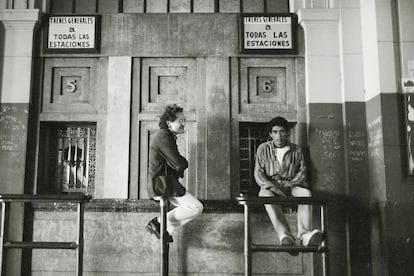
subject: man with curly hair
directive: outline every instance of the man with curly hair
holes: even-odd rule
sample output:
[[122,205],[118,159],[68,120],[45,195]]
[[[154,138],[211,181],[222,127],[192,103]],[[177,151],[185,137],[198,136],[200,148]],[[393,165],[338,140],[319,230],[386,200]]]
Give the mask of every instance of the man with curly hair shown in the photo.
[[[306,177],[306,167],[304,157],[299,146],[289,141],[290,129],[288,121],[282,117],[275,117],[268,124],[269,133],[271,140],[260,145],[257,150],[254,174],[256,182],[260,187],[259,196],[264,197],[311,197],[311,192]],[[307,205],[299,205],[297,213],[298,219],[298,231],[297,236],[301,241],[302,245],[307,246],[315,246],[320,244],[322,236],[321,230],[311,228],[311,206]],[[280,244],[290,246],[295,245],[295,239],[291,232],[288,224],[280,206],[277,205],[267,204],[265,208],[274,227],[280,239]]]
[[[180,184],[179,179],[184,177],[184,172],[188,166],[188,161],[179,153],[176,141],[177,136],[184,133],[186,119],[183,112],[183,108],[173,104],[167,106],[164,112],[160,117],[159,125],[160,129],[155,135],[151,141],[149,153],[148,192],[150,197],[156,200],[161,196],[166,196],[169,202],[177,207],[167,213],[167,230],[169,234],[168,239],[169,243],[173,241],[171,234],[179,227],[189,222],[201,213],[203,209],[202,203],[192,195],[186,191],[185,187]],[[147,224],[146,228],[150,233],[155,234],[157,238],[160,238],[160,217],[155,217]],[[168,175],[170,181],[167,186],[158,177],[164,175]]]

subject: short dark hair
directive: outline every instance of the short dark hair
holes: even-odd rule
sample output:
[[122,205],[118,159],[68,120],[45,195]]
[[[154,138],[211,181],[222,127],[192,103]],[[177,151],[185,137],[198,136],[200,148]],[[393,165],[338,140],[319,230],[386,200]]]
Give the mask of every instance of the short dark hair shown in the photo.
[[290,131],[291,126],[290,126],[288,122],[285,118],[279,116],[272,119],[268,122],[268,131],[269,133],[272,132],[273,127],[276,126],[283,127],[287,132]]
[[167,121],[168,121],[172,122],[176,120],[177,116],[175,115],[178,113],[183,112],[183,108],[176,105],[177,104],[172,104],[167,106],[166,105],[164,112],[160,117],[159,125],[160,129],[168,129],[168,126]]

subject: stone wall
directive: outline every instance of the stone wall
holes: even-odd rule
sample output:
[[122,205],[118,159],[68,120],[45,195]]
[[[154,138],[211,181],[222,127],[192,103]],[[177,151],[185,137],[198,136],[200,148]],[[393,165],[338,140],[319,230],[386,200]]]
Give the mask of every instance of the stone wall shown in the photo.
[[[104,210],[100,208],[93,210],[88,207],[85,216],[85,232],[84,275],[123,275],[159,275],[160,257],[159,240],[147,232],[144,227],[149,220],[158,215],[155,207],[145,210],[137,210],[130,206],[135,204],[124,204],[124,209],[108,207]],[[243,244],[243,215],[240,209],[221,211],[207,210],[202,215],[182,228],[173,235],[174,241],[170,248],[170,275],[243,275],[244,271]],[[76,213],[65,210],[44,210],[40,209],[34,212],[34,240],[49,240],[70,241],[76,239]],[[292,257],[286,253],[253,253],[253,270],[256,275],[314,275],[312,271],[312,254],[300,254],[296,257]],[[32,258],[32,272],[34,276],[65,275],[73,275],[76,266],[75,261],[75,252],[68,250],[34,250]],[[268,244],[275,244],[279,241],[263,208],[252,213],[252,239],[254,243]],[[296,223],[296,213],[291,213],[286,215],[294,234],[297,230]]]

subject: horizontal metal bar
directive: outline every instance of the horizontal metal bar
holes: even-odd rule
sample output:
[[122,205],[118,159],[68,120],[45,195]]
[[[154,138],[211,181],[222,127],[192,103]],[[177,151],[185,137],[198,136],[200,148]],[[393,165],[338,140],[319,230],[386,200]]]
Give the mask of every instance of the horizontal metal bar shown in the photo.
[[305,252],[311,252],[322,253],[327,251],[327,247],[318,246],[320,247],[314,246],[290,246],[272,245],[256,244],[252,244],[251,247],[251,251],[256,252],[290,252],[294,253]]
[[12,241],[8,241],[3,244],[3,247],[6,248],[10,249],[14,248],[29,249],[35,249],[33,248],[42,249],[77,249],[79,245],[75,242],[24,242]]
[[314,205],[319,205],[324,206],[330,204],[333,200],[311,197],[286,197],[288,198],[280,197],[266,197],[246,196],[236,197],[236,201],[241,205],[253,205],[272,204],[285,205],[289,205],[293,206],[301,204]]
[[74,195],[40,195],[20,194],[0,194],[0,202],[70,202],[77,203],[90,201],[92,197],[89,195],[80,194]]

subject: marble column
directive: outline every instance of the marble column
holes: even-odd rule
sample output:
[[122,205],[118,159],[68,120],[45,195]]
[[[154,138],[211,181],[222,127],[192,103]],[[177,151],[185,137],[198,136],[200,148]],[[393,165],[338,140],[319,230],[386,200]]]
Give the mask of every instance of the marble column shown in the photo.
[[206,110],[208,110],[207,117],[207,146],[206,150],[207,154],[206,167],[207,176],[206,199],[227,199],[231,196],[230,185],[229,186],[230,172],[229,166],[230,160],[230,123],[228,118],[230,118],[230,97],[228,73],[229,68],[228,59],[224,58],[208,57],[206,61]]
[[[39,11],[32,9],[0,9],[0,98],[0,193],[24,193],[25,181],[26,150],[27,141],[28,119],[31,91],[32,69],[33,35],[34,27],[39,17]],[[11,209],[10,217],[9,240],[21,240],[23,233],[23,206],[17,205]],[[21,250],[14,250],[9,252],[6,267],[6,275],[20,275],[21,255]]]
[[388,0],[367,0],[361,2],[362,40],[363,47],[366,105],[366,115],[368,138],[368,169],[371,194],[370,195],[371,212],[370,223],[371,227],[372,275],[411,275],[414,269],[412,265],[413,253],[413,238],[414,218],[413,214],[414,206],[414,189],[412,177],[409,173],[408,144],[407,138],[409,109],[405,109],[405,101],[408,94],[401,93],[401,78],[412,76],[410,69],[413,58],[413,22],[414,2],[407,0],[396,1]]
[[128,198],[128,192],[129,171],[130,119],[131,93],[131,74],[132,58],[127,56],[122,57],[109,57],[108,62],[108,90],[106,111],[105,142],[105,150],[104,157],[105,161],[104,172],[104,184],[101,190],[97,190],[97,197],[110,198]]
[[[312,187],[314,194],[324,194],[332,198],[339,198],[345,195],[344,150],[343,111],[342,107],[343,101],[341,79],[340,36],[340,9],[323,9],[313,8],[311,9],[301,9],[297,12],[300,23],[304,30],[305,38],[305,52],[306,98],[308,110],[308,130],[311,165]],[[347,259],[346,228],[345,209],[341,206],[332,206],[328,215],[330,222],[329,233],[330,257],[330,275],[347,275],[348,265]],[[318,270],[319,260],[315,257],[315,271]]]

